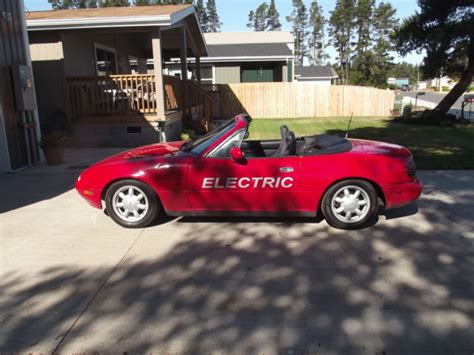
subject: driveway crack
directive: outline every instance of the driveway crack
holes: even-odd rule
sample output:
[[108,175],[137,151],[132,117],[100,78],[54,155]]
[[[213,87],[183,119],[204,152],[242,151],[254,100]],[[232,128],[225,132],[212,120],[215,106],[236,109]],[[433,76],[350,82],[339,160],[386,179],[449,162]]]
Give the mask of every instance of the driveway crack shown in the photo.
[[59,350],[70,333],[81,318],[87,311],[97,297],[104,288],[108,281],[112,276],[125,259],[131,250],[137,242],[142,235],[145,229],[142,229],[125,253],[115,266],[111,270],[91,298],[84,308],[79,314],[71,325],[63,335],[57,336],[62,338],[60,340],[50,353],[57,354]]

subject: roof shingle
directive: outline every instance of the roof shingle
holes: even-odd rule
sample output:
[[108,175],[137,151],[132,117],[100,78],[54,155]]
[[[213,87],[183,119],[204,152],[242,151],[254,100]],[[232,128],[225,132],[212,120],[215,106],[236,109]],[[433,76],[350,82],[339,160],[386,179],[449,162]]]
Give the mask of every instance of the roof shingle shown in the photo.
[[295,75],[304,78],[316,78],[325,77],[329,78],[338,77],[337,73],[334,70],[331,66],[324,66],[312,65],[310,66],[296,66],[295,69]]
[[155,16],[166,15],[170,15],[192,6],[193,5],[157,5],[153,6],[144,6],[122,7],[89,8],[85,9],[70,9],[60,10],[38,11],[26,12],[26,18],[28,21],[35,20],[54,20],[90,18],[119,17]]
[[275,56],[292,56],[292,53],[287,44],[281,43],[261,43],[259,44],[254,43],[250,44],[240,44],[218,45],[207,45],[208,49],[209,57],[252,57]]

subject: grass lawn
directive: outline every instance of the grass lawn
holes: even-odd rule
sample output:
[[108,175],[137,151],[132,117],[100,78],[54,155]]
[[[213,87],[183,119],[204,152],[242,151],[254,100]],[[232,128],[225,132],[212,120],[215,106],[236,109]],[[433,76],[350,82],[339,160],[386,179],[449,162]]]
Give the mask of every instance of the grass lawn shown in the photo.
[[[474,169],[474,126],[460,127],[442,127],[409,125],[392,122],[388,119],[372,118],[374,119],[354,117],[351,126],[350,137],[388,142],[406,146],[413,152],[418,169]],[[325,133],[344,135],[348,122],[348,118],[306,118],[304,119],[256,119],[252,122],[250,130],[250,139],[272,139],[279,138],[279,127],[285,123],[298,136]]]

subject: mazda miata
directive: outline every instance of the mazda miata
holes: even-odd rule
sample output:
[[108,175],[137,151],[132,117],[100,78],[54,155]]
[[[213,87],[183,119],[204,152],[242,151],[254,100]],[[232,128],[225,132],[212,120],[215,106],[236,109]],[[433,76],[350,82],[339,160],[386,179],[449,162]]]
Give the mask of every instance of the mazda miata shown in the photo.
[[331,226],[338,228],[351,229],[363,227],[376,217],[381,203],[387,209],[403,206],[419,198],[423,184],[417,179],[414,160],[409,150],[397,145],[373,141],[343,138],[326,134],[298,137],[284,125],[280,128],[281,140],[247,140],[251,118],[245,115],[238,115],[205,135],[186,142],[182,141],[153,144],[123,152],[96,163],[81,173],[76,182],[76,189],[92,206],[101,209],[105,206],[107,214],[122,227],[139,228],[150,225],[162,210],[169,216],[315,216],[320,212]]

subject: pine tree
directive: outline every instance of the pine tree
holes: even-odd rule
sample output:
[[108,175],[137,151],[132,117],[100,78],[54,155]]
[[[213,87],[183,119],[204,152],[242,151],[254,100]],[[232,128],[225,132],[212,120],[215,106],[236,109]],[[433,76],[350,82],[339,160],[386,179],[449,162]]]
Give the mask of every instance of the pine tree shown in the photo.
[[208,0],[206,8],[207,8],[208,25],[206,29],[208,33],[209,32],[220,32],[220,28],[222,24],[218,15],[217,10],[216,4],[215,0]]
[[276,8],[275,1],[271,0],[270,5],[265,2],[261,3],[256,9],[249,12],[248,19],[247,27],[251,28],[255,31],[276,31],[281,29],[281,24],[279,20],[279,14]]
[[257,31],[266,31],[267,29],[268,8],[268,4],[264,2],[258,6],[255,12],[254,23],[254,30]]
[[304,59],[308,54],[307,42],[308,32],[307,28],[308,24],[308,19],[306,7],[302,0],[292,0],[293,8],[291,15],[286,17],[287,21],[292,23],[292,33],[295,39],[295,60],[297,65],[303,65]]
[[280,31],[282,26],[279,19],[279,13],[277,9],[276,8],[275,0],[271,0],[268,8],[267,15],[267,23],[266,30],[273,31]]
[[315,0],[311,3],[309,19],[309,23],[311,30],[310,36],[308,41],[309,53],[309,59],[311,64],[324,65],[325,61],[330,57],[325,53],[325,46],[326,48],[324,33],[326,21],[324,17],[322,7],[318,4],[317,0]]
[[267,30],[268,22],[268,5],[264,2],[258,6],[255,11],[250,11],[248,17],[249,21],[247,25],[247,27],[251,28],[255,31],[265,31]]
[[100,5],[102,7],[125,7],[130,6],[130,4],[128,0],[101,0]]
[[352,58],[352,65],[350,73],[350,83],[358,85],[372,85],[377,68],[374,64],[375,60],[373,52],[371,51],[373,26],[373,8],[375,5],[375,0],[358,0],[354,10],[355,28],[357,36],[357,41],[355,47],[355,53]]
[[351,64],[351,57],[353,52],[352,41],[354,34],[354,17],[355,0],[337,0],[335,7],[331,14],[329,21],[329,34],[331,38],[338,55],[337,59],[339,63],[339,69],[343,83],[348,83],[349,71]]
[[63,9],[70,9],[89,8],[93,8],[98,7],[98,0],[48,0],[54,10]]
[[[72,9],[85,8],[108,7],[113,7],[130,6],[130,0],[48,0],[54,10],[61,9]],[[156,5],[173,4],[191,4],[193,0],[133,0],[133,5],[138,6]]]
[[373,22],[373,15],[372,10],[375,5],[375,0],[358,0],[355,10],[355,17],[357,33],[357,37],[356,52],[357,54],[365,52],[368,50],[371,43],[371,34]]
[[246,26],[249,28],[256,30],[255,29],[255,13],[252,9],[249,13],[248,18],[248,22]]
[[195,11],[202,31],[204,32],[208,32],[208,19],[206,10],[204,4],[203,0],[197,0],[195,3]]
[[393,42],[393,35],[399,20],[395,17],[396,11],[391,4],[381,2],[374,11],[373,21],[374,31],[374,40],[375,42],[373,50],[375,66],[377,68],[377,72],[374,76],[374,80],[373,84],[377,86],[385,86],[394,58],[390,54],[390,52],[395,50],[395,46]]

